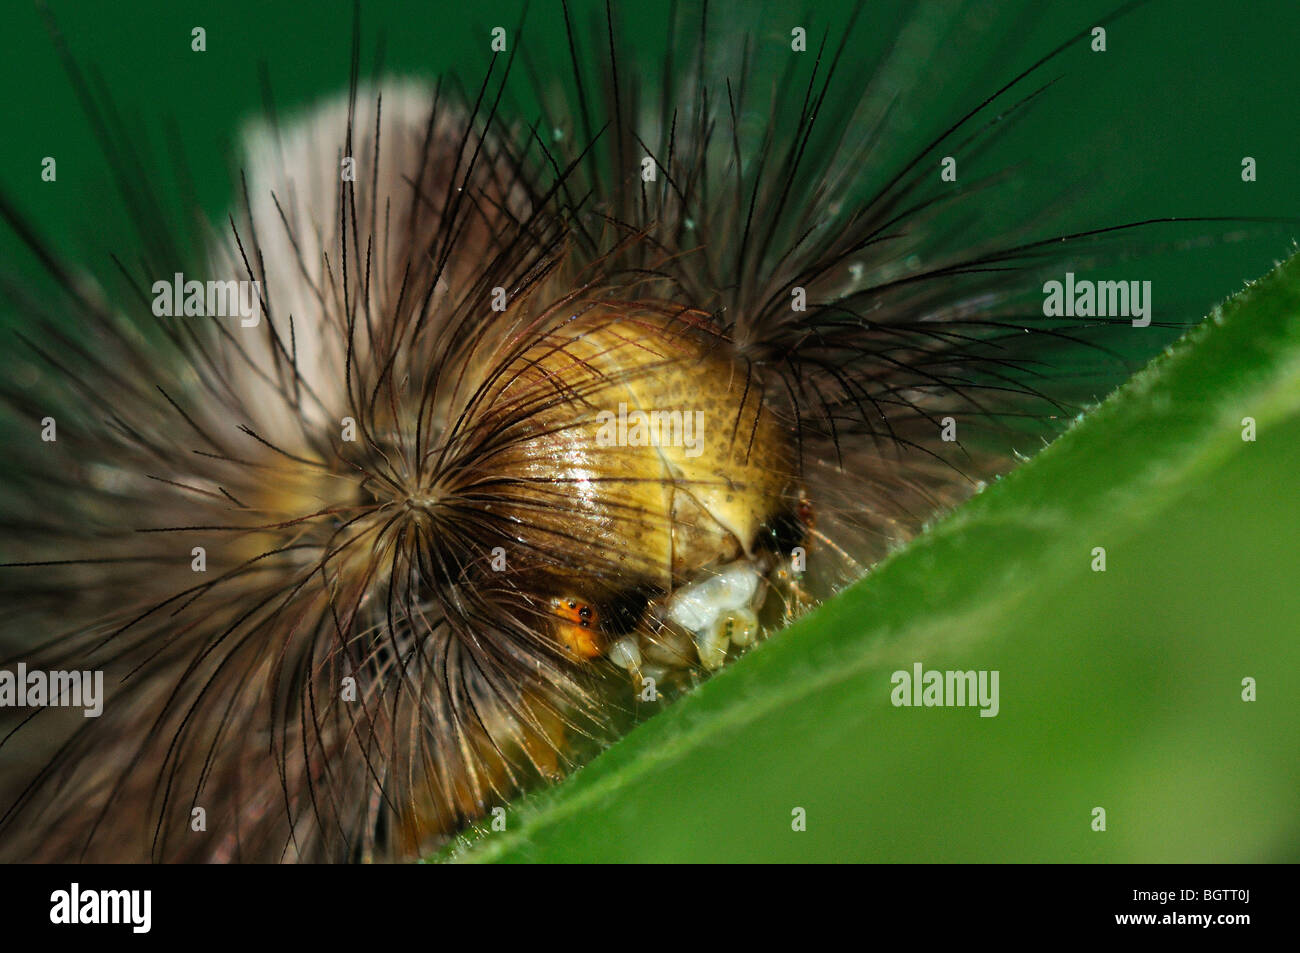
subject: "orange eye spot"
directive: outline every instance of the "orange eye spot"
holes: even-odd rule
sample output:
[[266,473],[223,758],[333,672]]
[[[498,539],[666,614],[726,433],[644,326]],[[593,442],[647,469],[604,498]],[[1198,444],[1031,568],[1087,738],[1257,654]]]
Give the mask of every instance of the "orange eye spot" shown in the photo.
[[591,659],[603,654],[602,640],[598,630],[598,614],[591,606],[575,598],[558,598],[551,601],[552,610],[558,619],[555,627],[557,638],[570,654],[580,659]]
[[558,598],[551,601],[553,612],[561,619],[573,625],[594,628],[598,625],[597,614],[591,605],[574,598]]

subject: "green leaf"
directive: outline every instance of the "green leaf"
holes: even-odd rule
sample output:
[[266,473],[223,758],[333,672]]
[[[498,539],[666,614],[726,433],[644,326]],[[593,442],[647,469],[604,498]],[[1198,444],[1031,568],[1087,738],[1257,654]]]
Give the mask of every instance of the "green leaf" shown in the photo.
[[[504,832],[474,831],[445,853],[465,861],[1065,861],[1154,862],[1293,860],[1300,856],[1300,570],[1296,470],[1300,457],[1300,256],[1240,293],[1035,458],[963,505],[847,591],[638,728],[564,783],[514,805]],[[999,671],[999,712],[982,718],[977,707],[894,707],[891,675],[918,662],[927,669]],[[1106,571],[1092,571],[1094,546],[1106,548]],[[1256,679],[1258,700],[1243,701],[1244,678]],[[806,810],[806,832],[792,831],[794,808]],[[1106,831],[1092,830],[1095,807],[1106,809]],[[1245,417],[1256,422],[1257,440],[1243,440]]]

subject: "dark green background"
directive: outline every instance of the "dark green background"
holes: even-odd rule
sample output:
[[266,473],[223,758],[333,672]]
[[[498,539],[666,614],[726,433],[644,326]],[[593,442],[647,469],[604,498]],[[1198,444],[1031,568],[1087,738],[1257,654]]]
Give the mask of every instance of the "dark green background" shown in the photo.
[[[1066,224],[1095,225],[1159,215],[1300,216],[1296,182],[1300,116],[1294,106],[1295,41],[1300,34],[1300,5],[1283,0],[1245,4],[1157,0],[1110,25],[1106,54],[1092,54],[1083,41],[1043,75],[1061,79],[1037,109],[988,154],[960,169],[966,177],[1018,163],[1029,209],[1065,190]],[[261,110],[257,68],[265,62],[281,113],[346,87],[352,12],[350,2],[268,3],[257,0],[113,3],[52,1],[50,5],[78,61],[101,72],[127,120],[143,129],[141,152],[162,157],[155,171],[140,170],[163,195],[171,192],[171,164],[166,158],[164,123],[175,120],[206,214],[223,220],[240,124]],[[0,62],[7,122],[0,176],[3,187],[59,246],[93,267],[103,264],[107,250],[131,247],[104,164],[34,4],[15,0],[5,11],[6,56]],[[1062,39],[1106,17],[1114,3],[920,4],[913,18],[939,37],[932,55],[912,63],[913,76],[899,74],[899,122],[889,139],[899,151],[914,146]],[[1155,279],[1159,317],[1190,320],[1286,255],[1295,227],[1190,226],[1152,231],[1141,247],[1172,242],[1167,254],[1143,262],[1140,276]],[[387,72],[431,76],[440,70],[458,71],[474,86],[485,64],[488,28],[518,22],[521,3],[365,2],[363,9],[363,60],[368,71],[381,38]],[[725,25],[719,42],[739,42],[739,28],[750,29],[762,54],[787,44],[791,24],[807,24],[812,39],[842,23],[849,3],[817,3],[811,15],[798,15],[785,3],[750,3],[731,13],[715,6],[715,22]],[[661,62],[666,2],[648,1],[614,5],[642,62],[621,67],[651,75]],[[893,32],[902,4],[869,3],[842,76],[844,95],[861,85],[872,50]],[[522,46],[540,61],[563,52],[563,28],[556,3],[534,1],[527,13]],[[31,268],[7,230],[0,237],[0,251],[13,271]],[[1244,185],[1239,174],[1243,154],[1259,160],[1259,182]],[[58,183],[40,182],[40,160],[48,154],[58,158]],[[190,52],[190,28],[207,29],[207,53]],[[579,24],[598,16],[601,6],[580,2],[573,6]],[[1017,212],[990,208],[990,224]],[[528,82],[520,71],[515,91],[527,96]]]

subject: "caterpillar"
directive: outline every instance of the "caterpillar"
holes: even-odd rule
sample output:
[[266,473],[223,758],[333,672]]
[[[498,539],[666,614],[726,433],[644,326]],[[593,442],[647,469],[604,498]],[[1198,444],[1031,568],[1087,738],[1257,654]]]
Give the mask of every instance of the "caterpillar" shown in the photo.
[[[2,711],[0,853],[9,859],[117,861],[386,861],[419,858],[495,805],[563,775],[653,709],[779,632],[1068,421],[1098,385],[1073,363],[1107,351],[1131,315],[1047,316],[1042,281],[1098,260],[1160,222],[1113,221],[1062,231],[1047,207],[996,228],[988,205],[1011,178],[1002,172],[957,187],[950,164],[981,153],[1052,92],[1048,69],[1089,43],[1095,24],[1083,23],[901,147],[880,140],[891,119],[887,50],[861,57],[884,15],[863,4],[819,32],[809,16],[732,35],[739,8],[677,3],[660,11],[667,60],[642,52],[613,5],[548,4],[565,42],[534,48],[525,22],[479,31],[488,62],[475,82],[363,73],[363,6],[355,5],[345,92],[283,119],[274,108],[247,131],[229,215],[193,244],[144,184],[121,174],[136,152],[112,105],[51,29],[142,238],[104,279],[61,257],[8,196],[0,213],[60,293],[47,301],[10,276],[4,287],[26,325],[2,375],[6,419],[23,425],[10,441],[0,522],[7,670],[103,673],[102,711],[90,719],[37,701]],[[1146,348],[1157,348],[1179,322],[1166,311]]]

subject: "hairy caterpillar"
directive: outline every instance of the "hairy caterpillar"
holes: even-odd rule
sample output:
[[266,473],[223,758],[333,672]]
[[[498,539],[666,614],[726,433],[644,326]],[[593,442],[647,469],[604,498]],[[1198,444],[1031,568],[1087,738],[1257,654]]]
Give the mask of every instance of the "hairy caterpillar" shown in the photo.
[[[17,299],[33,318],[73,311],[83,338],[47,319],[6,375],[5,398],[16,420],[57,422],[56,441],[15,440],[5,499],[3,588],[29,641],[4,655],[33,669],[108,672],[104,713],[93,721],[32,707],[5,747],[44,741],[4,808],[4,852],[13,857],[200,860],[409,858],[521,788],[556,775],[639,715],[645,679],[666,694],[683,689],[837,588],[1040,436],[1035,422],[1068,416],[1079,393],[1049,372],[1079,345],[1100,344],[1129,318],[1045,319],[1041,283],[1134,222],[1063,231],[1038,221],[984,231],[982,208],[999,177],[959,190],[941,175],[944,156],[976,154],[1045,93],[1043,66],[1089,37],[1091,24],[1031,58],[887,163],[876,135],[887,110],[857,86],[855,51],[871,13],[861,9],[832,31],[732,39],[718,10],[666,11],[672,61],[649,66],[619,29],[617,10],[557,8],[570,48],[533,54],[518,29],[508,26],[480,85],[361,78],[360,32],[355,28],[347,95],[252,131],[231,217],[197,260],[157,221],[138,259],[121,258],[121,295],[109,296],[57,258],[9,201],[2,211],[67,294],[59,303]],[[247,282],[253,314],[208,316],[208,283]],[[537,113],[509,112],[520,76],[542,76]],[[123,198],[145,216],[151,198],[132,184]],[[202,282],[201,312],[176,274]],[[132,148],[107,131],[109,159]]]

